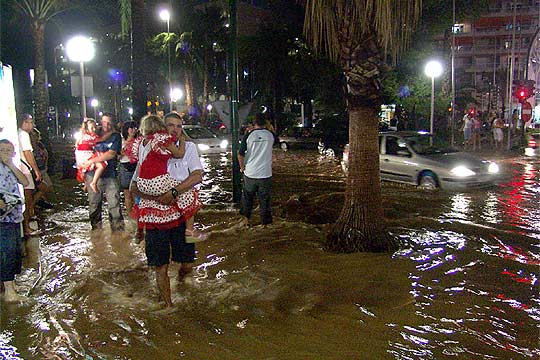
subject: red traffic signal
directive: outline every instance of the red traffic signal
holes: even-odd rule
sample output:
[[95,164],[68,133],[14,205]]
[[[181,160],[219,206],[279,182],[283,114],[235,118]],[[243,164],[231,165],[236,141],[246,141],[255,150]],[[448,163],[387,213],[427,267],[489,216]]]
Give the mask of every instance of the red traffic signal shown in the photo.
[[516,97],[518,98],[519,102],[523,102],[528,98],[530,97],[529,93],[529,89],[525,87],[521,87],[517,89]]

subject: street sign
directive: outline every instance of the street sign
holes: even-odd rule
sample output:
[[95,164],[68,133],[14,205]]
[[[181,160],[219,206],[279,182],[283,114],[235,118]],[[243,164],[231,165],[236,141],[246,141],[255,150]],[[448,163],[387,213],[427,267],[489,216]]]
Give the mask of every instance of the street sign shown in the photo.
[[530,103],[526,101],[522,103],[521,114],[521,118],[523,122],[527,122],[530,121],[532,114],[532,107]]

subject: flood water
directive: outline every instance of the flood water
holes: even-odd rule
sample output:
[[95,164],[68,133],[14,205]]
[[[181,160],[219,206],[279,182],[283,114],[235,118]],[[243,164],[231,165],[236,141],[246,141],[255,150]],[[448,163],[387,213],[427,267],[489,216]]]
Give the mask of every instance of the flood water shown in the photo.
[[324,234],[337,215],[343,198],[344,180],[338,162],[321,158],[314,152],[274,151],[274,201],[275,223],[270,227],[230,228],[239,217],[231,205],[230,159],[220,156],[203,159],[207,172],[201,190],[205,206],[195,221],[211,234],[210,239],[197,245],[197,266],[193,276],[181,284],[176,281],[177,266],[171,266],[174,309],[162,310],[152,273],[145,264],[144,247],[131,241],[134,225],[129,223],[126,235],[113,235],[108,231],[90,233],[85,195],[72,180],[56,180],[54,200],[57,208],[40,218],[41,234],[30,239],[30,250],[17,284],[33,300],[24,304],[7,304],[0,300],[0,357],[7,359],[445,359],[540,359],[540,305],[539,285],[540,243],[540,161],[511,156],[502,160],[503,179],[492,189],[463,193],[423,192],[409,186],[383,183],[383,202],[390,232],[401,240],[401,249],[394,254],[336,254],[323,251]]

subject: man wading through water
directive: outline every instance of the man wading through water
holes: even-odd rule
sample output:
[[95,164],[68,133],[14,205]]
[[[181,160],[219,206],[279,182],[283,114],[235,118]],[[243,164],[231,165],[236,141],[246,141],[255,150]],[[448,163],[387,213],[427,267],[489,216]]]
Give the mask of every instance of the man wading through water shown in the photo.
[[[145,235],[145,253],[147,257],[148,265],[154,269],[159,292],[167,307],[172,306],[171,290],[168,269],[171,260],[181,264],[178,275],[179,283],[192,269],[195,258],[195,247],[193,243],[186,243],[186,219],[182,218],[180,223],[172,227],[152,228],[146,228]],[[202,169],[197,152],[186,151],[183,158],[170,158],[167,165],[167,171],[172,178],[179,179],[184,172],[189,174],[182,182],[159,196],[155,197],[142,194],[137,187],[137,181],[139,181],[139,173],[141,165],[152,150],[152,143],[144,139],[139,148],[139,162],[132,181],[131,191],[141,198],[139,203],[140,207],[151,207],[160,209],[160,213],[167,214],[169,206],[171,211],[177,208],[176,199],[182,194],[191,190],[194,186],[202,181]],[[181,132],[181,119],[177,116],[166,114],[167,131],[178,138],[183,136]],[[180,129],[180,131],[172,131],[172,127]],[[144,119],[141,123],[142,130]],[[178,169],[184,167],[186,169]]]

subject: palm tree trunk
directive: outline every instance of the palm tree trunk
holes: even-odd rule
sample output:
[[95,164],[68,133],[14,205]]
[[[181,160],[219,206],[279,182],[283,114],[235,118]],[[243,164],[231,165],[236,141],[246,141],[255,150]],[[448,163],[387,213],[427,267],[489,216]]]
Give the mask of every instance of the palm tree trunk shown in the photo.
[[203,74],[203,104],[201,120],[203,126],[206,126],[207,124],[208,111],[207,107],[209,98],[208,89],[209,76],[208,71],[208,66],[210,55],[209,57],[208,51],[205,51],[204,55]]
[[191,71],[190,69],[186,69],[184,76],[185,87],[186,97],[186,106],[189,112],[189,108],[193,105],[192,97],[192,88],[191,75]]
[[32,34],[34,41],[34,50],[35,54],[34,65],[34,89],[33,87],[35,105],[34,114],[37,128],[40,130],[44,144],[48,144],[48,115],[47,111],[48,103],[48,98],[45,75],[44,43],[45,29],[45,24],[39,21],[34,21],[32,24]]
[[146,102],[147,98],[146,93],[146,64],[144,36],[145,32],[145,19],[144,8],[145,10],[144,0],[131,0],[131,16],[132,20],[131,35],[132,67],[131,71],[132,83],[132,89],[133,115],[134,119],[138,120],[146,114]]
[[381,102],[380,93],[380,74],[384,63],[382,54],[375,39],[369,37],[358,39],[347,31],[348,25],[345,18],[340,36],[341,47],[340,52],[341,63],[347,82],[347,103],[349,114],[349,169],[346,186],[345,202],[339,218],[327,239],[327,247],[334,251],[352,252],[356,251],[377,252],[391,251],[397,248],[397,243],[385,230],[379,169],[378,116]]
[[392,239],[386,234],[383,213],[380,183],[378,149],[378,113],[375,109],[368,107],[350,109],[349,120],[349,167],[346,187],[345,202],[340,215],[333,229],[329,235],[327,246],[330,250],[350,252],[359,251],[367,251],[371,252],[386,251],[395,247]]

